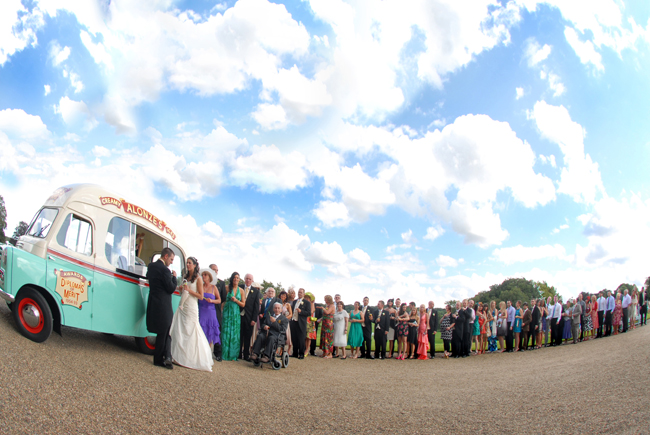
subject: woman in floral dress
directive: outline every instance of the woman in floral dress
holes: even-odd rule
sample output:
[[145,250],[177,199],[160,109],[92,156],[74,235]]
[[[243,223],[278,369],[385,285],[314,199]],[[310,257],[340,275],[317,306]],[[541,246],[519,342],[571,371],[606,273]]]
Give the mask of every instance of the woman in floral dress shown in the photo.
[[324,299],[327,306],[323,310],[322,324],[321,329],[321,348],[323,352],[323,358],[327,359],[332,358],[333,334],[333,317],[335,308],[333,303],[333,299],[330,295],[326,295]]
[[[308,352],[311,345],[311,341],[317,339],[316,334],[316,330],[314,318],[315,310],[315,299],[312,293],[308,292],[305,295],[305,299],[309,300],[311,305],[311,313],[307,320],[307,333],[305,343],[305,348]],[[304,354],[306,355],[309,353],[307,352]]]
[[622,307],[621,298],[621,294],[617,293],[615,304],[615,308],[613,314],[613,321],[612,326],[613,324],[614,335],[618,334],[622,319],[623,314]]
[[222,359],[226,361],[237,361],[241,349],[240,334],[241,322],[240,307],[244,306],[242,299],[241,291],[238,285],[240,277],[237,272],[233,272],[230,279],[230,283],[226,287],[228,291],[223,311],[223,327],[221,339],[222,343]]

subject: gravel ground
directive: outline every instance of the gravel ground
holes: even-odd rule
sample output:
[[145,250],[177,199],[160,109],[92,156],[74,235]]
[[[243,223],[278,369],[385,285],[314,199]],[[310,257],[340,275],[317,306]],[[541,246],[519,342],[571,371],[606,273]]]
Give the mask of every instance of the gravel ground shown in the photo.
[[275,372],[267,365],[261,370],[244,361],[216,363],[212,374],[175,367],[173,372],[151,365],[151,357],[138,353],[132,338],[64,328],[62,337],[54,333],[46,343],[36,344],[18,334],[9,310],[4,303],[0,305],[0,433],[191,433],[316,433],[345,432],[538,434],[577,433],[650,433],[650,408],[645,379],[650,368],[650,327],[642,327],[621,336],[517,354],[487,355],[457,360],[409,361],[324,360],[311,357],[301,361],[291,359],[290,367]]

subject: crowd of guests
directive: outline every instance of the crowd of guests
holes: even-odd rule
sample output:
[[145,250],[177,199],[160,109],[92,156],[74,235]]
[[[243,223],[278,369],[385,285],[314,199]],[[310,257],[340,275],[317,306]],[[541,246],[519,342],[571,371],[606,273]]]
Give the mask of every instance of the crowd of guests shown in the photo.
[[[458,358],[494,352],[517,352],[595,339],[626,332],[637,325],[646,325],[648,290],[634,287],[630,295],[627,289],[621,292],[604,291],[597,294],[582,293],[565,303],[557,296],[528,301],[476,303],[472,300],[457,301],[454,308],[447,304],[444,313],[437,311],[432,301],[418,306],[415,302],[403,303],[398,299],[379,300],[376,306],[369,306],[369,297],[355,303],[351,313],[347,311],[340,295],[324,296],[324,304],[317,304],[314,295],[301,289],[290,288],[277,294],[273,286],[263,290],[250,273],[245,275],[241,285],[239,273],[235,272],[225,281],[217,280],[218,267],[214,264],[198,273],[198,261],[190,256],[187,267],[191,272],[180,287],[195,296],[198,302],[198,321],[216,361],[257,360],[268,361],[269,355],[260,355],[261,337],[285,335],[285,348],[293,358],[303,359],[307,355],[316,356],[317,340],[320,327],[320,349],[322,358],[411,359],[428,359],[436,357],[435,338],[438,332],[443,343],[444,357]],[[185,291],[179,307],[185,306]],[[200,279],[200,285],[187,281]]]

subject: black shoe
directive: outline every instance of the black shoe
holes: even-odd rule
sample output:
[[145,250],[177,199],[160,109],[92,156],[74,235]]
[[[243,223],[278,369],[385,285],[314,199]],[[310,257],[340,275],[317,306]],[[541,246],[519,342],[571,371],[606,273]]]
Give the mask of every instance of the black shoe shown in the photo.
[[296,357],[300,360],[304,359],[304,355],[302,355],[300,356]]
[[215,360],[218,362],[221,362],[222,361],[222,357],[220,356],[216,357],[215,356]]
[[373,360],[376,358],[373,356],[367,356],[364,358]]
[[250,362],[251,360],[251,359],[249,356],[248,358],[244,358],[245,361]]
[[334,355],[331,357],[335,358],[339,358],[339,355]]

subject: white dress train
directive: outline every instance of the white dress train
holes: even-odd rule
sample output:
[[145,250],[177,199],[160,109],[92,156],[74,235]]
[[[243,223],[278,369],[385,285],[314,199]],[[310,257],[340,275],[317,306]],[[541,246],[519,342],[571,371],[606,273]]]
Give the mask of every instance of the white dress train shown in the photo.
[[[199,323],[198,310],[198,302],[197,298],[191,295],[186,295],[190,297],[183,297],[180,304],[173,317],[172,325],[170,330],[171,342],[171,352],[173,361],[181,366],[192,369],[211,372],[213,362],[211,349],[207,339]],[[196,292],[196,281],[193,283],[187,282],[188,286],[192,291]]]

